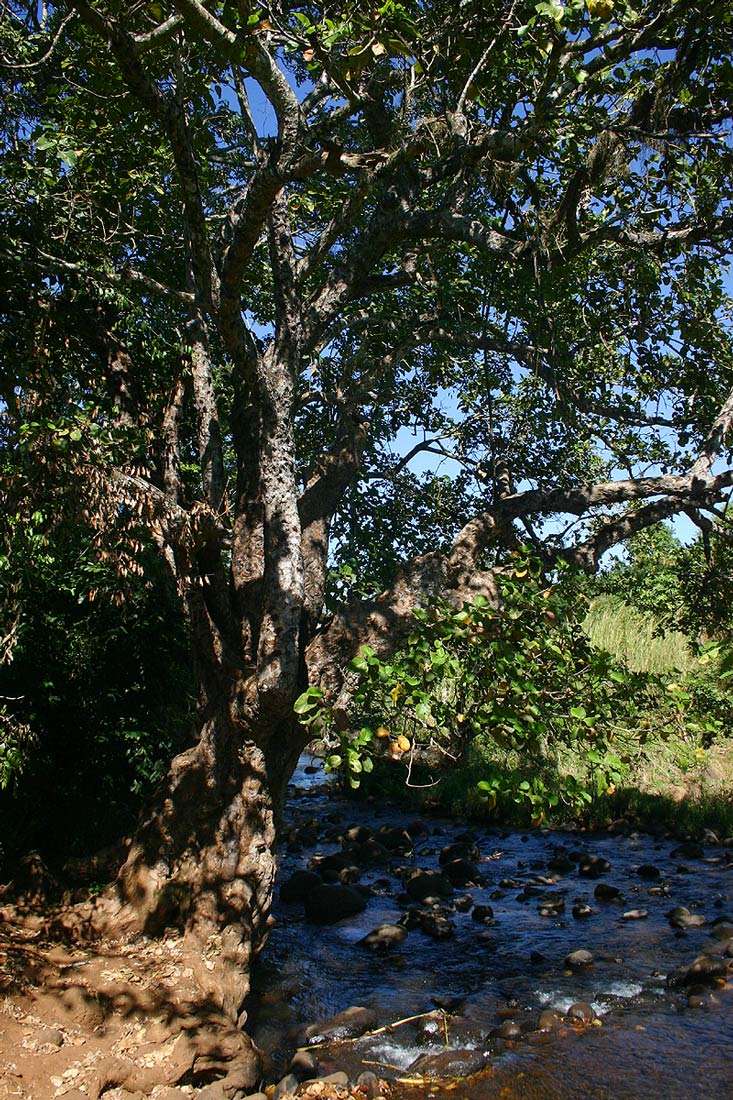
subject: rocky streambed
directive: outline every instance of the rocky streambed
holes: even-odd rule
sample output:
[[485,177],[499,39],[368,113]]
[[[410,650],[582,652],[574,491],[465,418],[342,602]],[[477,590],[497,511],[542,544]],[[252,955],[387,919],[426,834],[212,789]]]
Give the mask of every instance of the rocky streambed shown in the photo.
[[279,1097],[295,1092],[402,1096],[655,1098],[692,1096],[733,1097],[733,997],[728,977],[733,970],[733,845],[711,835],[701,844],[620,831],[613,835],[536,830],[526,833],[465,827],[453,821],[405,816],[398,807],[351,802],[325,781],[316,764],[305,761],[295,774],[282,858],[275,927],[257,973],[249,1020]]

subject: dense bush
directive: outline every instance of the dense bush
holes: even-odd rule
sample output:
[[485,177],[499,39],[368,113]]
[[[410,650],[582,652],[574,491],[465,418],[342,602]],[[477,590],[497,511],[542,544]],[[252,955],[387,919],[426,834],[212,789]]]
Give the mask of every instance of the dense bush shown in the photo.
[[176,602],[165,577],[152,554],[145,577],[128,577],[122,590],[118,578],[93,554],[87,539],[73,527],[55,528],[50,539],[43,534],[43,516],[37,515],[35,523],[17,530],[13,557],[0,560],[0,582],[12,597],[14,637],[0,670],[0,833],[5,859],[36,847],[51,861],[62,860],[67,853],[94,850],[118,838],[134,821],[143,799],[163,773],[172,752],[186,740],[191,706],[188,643]]
[[334,746],[326,764],[342,771],[354,789],[385,759],[406,763],[408,784],[439,781],[454,791],[463,783],[466,796],[490,810],[512,803],[536,821],[549,813],[567,814],[583,808],[596,796],[616,790],[646,740],[677,736],[693,748],[709,743],[731,723],[731,699],[702,668],[685,680],[633,671],[590,641],[582,625],[588,606],[580,583],[566,570],[550,585],[537,563],[519,556],[499,577],[498,607],[482,597],[459,609],[442,604],[415,612],[415,628],[402,650],[387,662],[365,647],[351,665],[358,678],[349,728],[338,732],[335,718],[317,689],[311,688],[295,705],[303,720]]

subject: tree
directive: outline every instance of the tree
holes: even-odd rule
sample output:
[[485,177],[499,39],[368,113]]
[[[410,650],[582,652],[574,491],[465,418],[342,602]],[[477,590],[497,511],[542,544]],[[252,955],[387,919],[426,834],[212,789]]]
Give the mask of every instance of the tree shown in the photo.
[[[50,9],[9,3],[2,23],[6,245],[4,445],[15,470],[6,487],[14,513],[53,483],[56,507],[82,513],[124,576],[153,541],[175,580],[190,626],[198,691],[199,740],[173,761],[162,798],[139,830],[122,871],[108,928],[184,929],[202,986],[235,1018],[247,991],[250,960],[265,936],[274,875],[278,805],[309,731],[297,722],[293,705],[307,688],[322,692],[348,720],[349,679],[341,672],[364,642],[382,654],[408,634],[414,609],[438,595],[455,603],[496,595],[492,571],[516,542],[529,540],[549,568],[561,557],[592,570],[607,547],[680,510],[712,515],[733,481],[727,464],[733,409],[730,307],[720,276],[731,242],[730,4],[610,0],[484,3],[264,4],[172,0],[166,7],[69,0]],[[333,532],[337,561],[351,542],[369,562],[384,554],[371,591],[350,593],[325,617]],[[418,508],[424,516],[419,545],[380,546],[380,519]],[[454,481],[416,475],[409,462],[420,452],[458,464]],[[411,455],[395,446],[401,430],[415,437]]]

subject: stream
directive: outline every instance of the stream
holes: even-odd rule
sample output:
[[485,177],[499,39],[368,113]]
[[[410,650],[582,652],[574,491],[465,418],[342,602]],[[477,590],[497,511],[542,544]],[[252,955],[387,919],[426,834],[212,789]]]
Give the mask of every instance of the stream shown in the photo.
[[[321,1074],[344,1069],[352,1080],[366,1069],[391,1082],[393,1096],[492,1098],[606,1098],[733,1097],[733,993],[723,977],[733,946],[733,903],[730,896],[733,849],[709,842],[701,847],[639,833],[611,834],[542,830],[508,832],[428,816],[419,821],[395,805],[349,800],[306,756],[293,777],[274,913],[276,921],[256,973],[250,1024],[276,1081],[286,1071],[295,1047],[312,1045]],[[312,923],[336,914],[313,910],[307,922],[302,901],[284,901],[293,873],[319,865],[321,876],[336,882],[325,907],[342,891],[364,890],[365,909],[334,923]],[[442,873],[434,881],[445,886],[444,871],[460,883],[433,902],[417,900],[423,878],[408,882],[416,869]],[[361,942],[374,928],[404,924],[384,950],[373,950]],[[338,1026],[327,1021],[354,1005],[369,1010]],[[685,971],[702,953],[709,959],[702,975]],[[420,1018],[374,1035],[357,1036],[415,1015]],[[592,964],[583,956],[569,963],[566,956],[578,950],[591,952]]]

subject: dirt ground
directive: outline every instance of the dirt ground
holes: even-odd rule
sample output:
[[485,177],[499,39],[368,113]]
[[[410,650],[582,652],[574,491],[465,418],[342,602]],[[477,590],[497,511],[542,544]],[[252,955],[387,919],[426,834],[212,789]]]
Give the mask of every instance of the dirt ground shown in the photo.
[[241,1034],[213,1010],[185,1009],[193,1002],[192,969],[185,964],[179,938],[77,947],[45,938],[43,918],[26,916],[20,921],[12,911],[0,911],[0,1100],[48,1100],[55,1097],[119,1100],[152,1095],[157,1100],[178,1100],[203,1093],[200,1088],[239,1058],[239,1079],[204,1091],[223,1100],[255,1090],[257,1082],[254,1054],[242,1058]]

